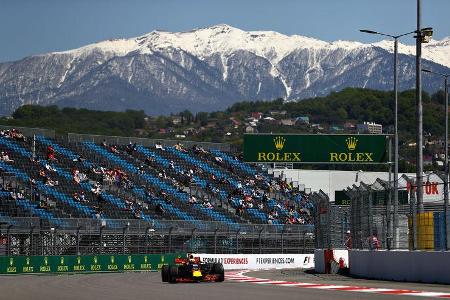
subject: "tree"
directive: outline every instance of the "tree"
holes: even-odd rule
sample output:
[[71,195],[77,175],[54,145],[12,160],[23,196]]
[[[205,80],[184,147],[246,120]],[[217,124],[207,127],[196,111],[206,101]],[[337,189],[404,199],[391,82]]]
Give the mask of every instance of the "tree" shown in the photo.
[[205,126],[207,124],[208,120],[208,113],[206,112],[198,112],[196,115],[195,120],[198,124],[199,122],[201,126]]

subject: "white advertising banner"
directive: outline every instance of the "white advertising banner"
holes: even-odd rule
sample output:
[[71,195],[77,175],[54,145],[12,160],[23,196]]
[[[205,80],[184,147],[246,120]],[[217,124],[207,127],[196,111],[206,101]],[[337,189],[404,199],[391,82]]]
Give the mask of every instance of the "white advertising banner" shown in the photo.
[[211,262],[219,262],[223,264],[225,270],[234,270],[245,269],[249,270],[270,269],[305,268],[303,269],[314,268],[314,254],[192,254],[196,257],[200,257],[201,262],[213,263]]
[[[423,203],[443,203],[444,195],[444,183],[442,179],[438,175],[434,174],[426,175],[423,182]],[[414,192],[416,192],[416,187],[411,187],[411,184],[402,177],[399,180],[399,188],[403,190],[407,190],[408,194],[408,199],[409,197],[411,188],[414,188]]]

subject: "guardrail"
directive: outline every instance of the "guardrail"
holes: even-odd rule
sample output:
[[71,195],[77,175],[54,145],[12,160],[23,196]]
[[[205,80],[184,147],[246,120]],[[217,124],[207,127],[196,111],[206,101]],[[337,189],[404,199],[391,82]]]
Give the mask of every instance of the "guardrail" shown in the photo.
[[16,129],[20,131],[23,135],[28,137],[32,137],[35,135],[40,135],[45,136],[51,138],[55,138],[55,130],[39,128],[35,128],[23,127],[4,125],[0,125],[0,129],[5,130],[9,130]]
[[108,144],[121,145],[126,145],[130,143],[136,143],[143,146],[147,147],[154,146],[157,142],[164,146],[173,146],[178,143],[182,143],[185,147],[189,148],[195,145],[200,146],[206,149],[213,149],[230,152],[234,150],[230,144],[220,143],[214,143],[194,141],[182,140],[154,139],[144,138],[130,137],[114,136],[98,135],[86,134],[68,133],[67,136],[69,142],[77,143],[87,141],[93,142],[99,144],[105,140]]

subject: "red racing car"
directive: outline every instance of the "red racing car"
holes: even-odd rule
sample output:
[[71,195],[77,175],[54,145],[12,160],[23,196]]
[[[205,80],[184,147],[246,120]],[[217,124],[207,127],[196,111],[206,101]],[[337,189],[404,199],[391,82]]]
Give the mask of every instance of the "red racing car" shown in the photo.
[[171,265],[163,265],[161,270],[162,282],[176,283],[179,282],[220,282],[224,281],[224,269],[222,263],[201,263],[198,257],[189,256],[189,258],[175,258],[175,264]]

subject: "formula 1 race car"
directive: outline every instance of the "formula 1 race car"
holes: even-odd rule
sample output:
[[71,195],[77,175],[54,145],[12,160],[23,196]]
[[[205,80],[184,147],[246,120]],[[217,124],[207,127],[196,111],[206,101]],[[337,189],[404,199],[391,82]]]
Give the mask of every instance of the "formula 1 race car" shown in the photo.
[[162,282],[176,283],[179,282],[220,282],[224,281],[224,269],[222,263],[201,263],[199,257],[191,258],[175,258],[175,264],[171,265],[163,265],[161,270]]

